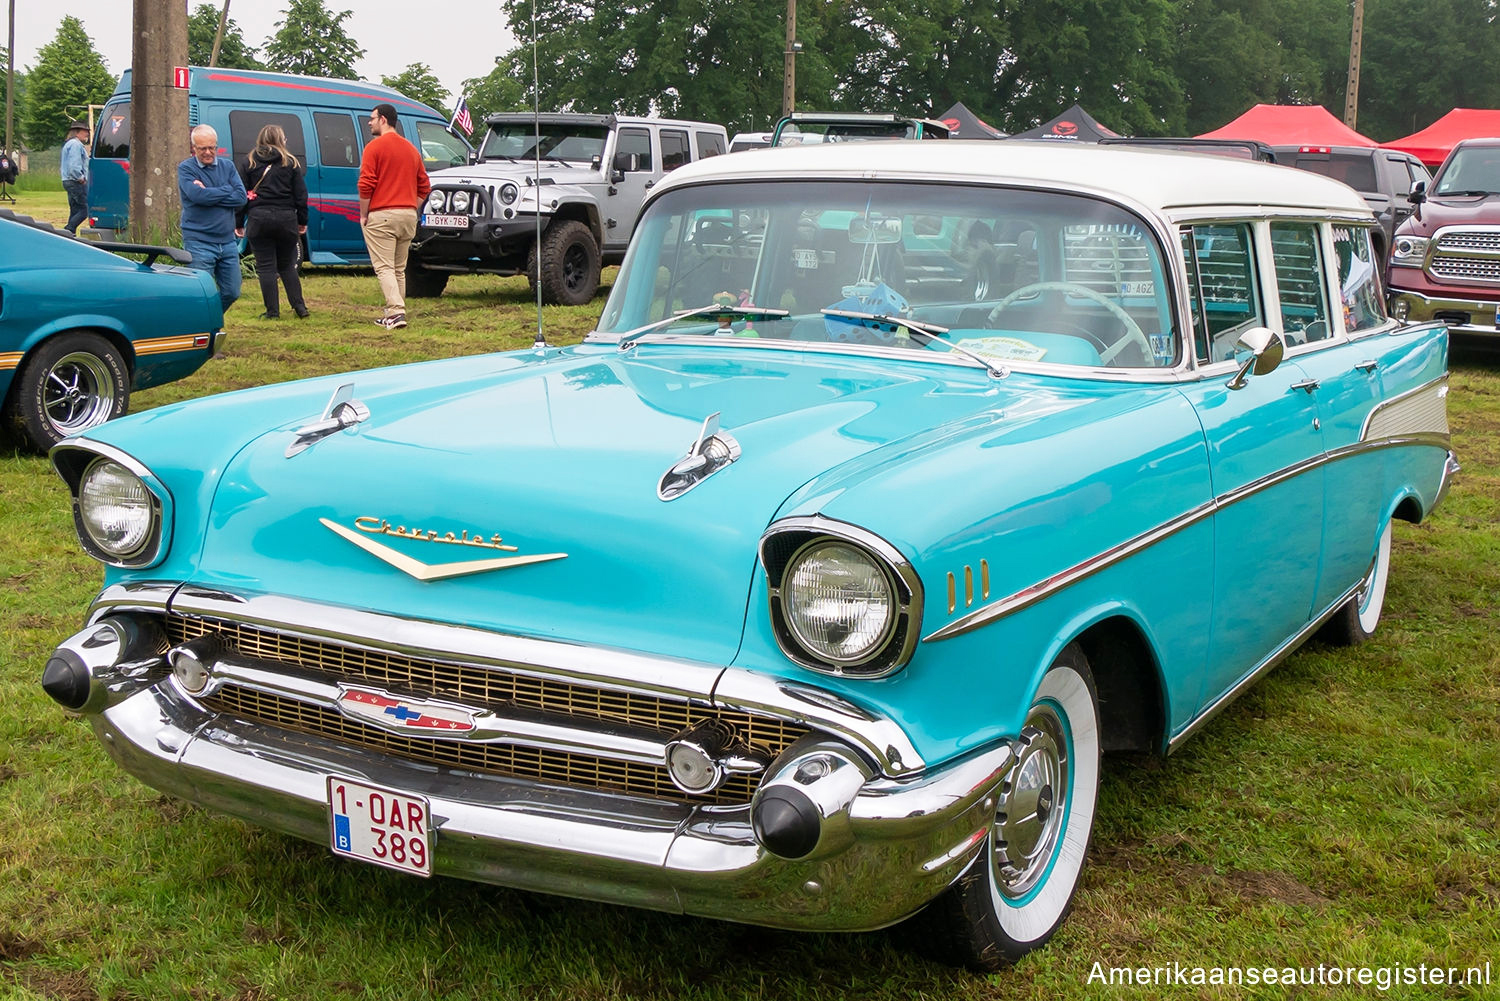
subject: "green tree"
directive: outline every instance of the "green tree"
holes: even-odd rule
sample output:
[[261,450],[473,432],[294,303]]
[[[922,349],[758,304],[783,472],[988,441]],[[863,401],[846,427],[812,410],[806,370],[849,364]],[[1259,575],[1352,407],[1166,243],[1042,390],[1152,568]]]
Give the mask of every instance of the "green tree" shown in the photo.
[[435,109],[446,111],[452,111],[448,107],[449,94],[426,63],[412,63],[396,76],[383,76],[380,81],[383,85],[396,90],[408,97],[421,102]]
[[[14,74],[15,88],[15,96],[11,105],[14,117],[13,128],[18,138],[20,132],[19,126],[23,109],[25,93],[25,75],[18,68]],[[3,116],[8,91],[10,58],[9,51],[4,46],[0,46],[0,116]],[[9,135],[0,137],[0,149],[10,150],[20,144]],[[4,120],[0,117],[0,128],[4,127]]]
[[37,64],[28,70],[25,108],[19,122],[19,130],[34,148],[48,148],[63,141],[70,120],[86,116],[86,105],[103,103],[113,91],[116,82],[77,17],[64,16],[53,39],[39,50]]
[[266,67],[280,72],[354,80],[360,77],[352,65],[366,54],[344,30],[343,23],[353,12],[348,10],[335,14],[328,10],[323,0],[290,0],[281,21],[276,22],[277,32],[267,40],[264,51]]
[[526,88],[516,79],[505,65],[498,65],[485,77],[463,80],[463,94],[466,98],[475,129],[473,140],[476,146],[482,133],[484,119],[487,115],[499,112],[525,110],[528,106]]
[[[1386,142],[1424,128],[1455,107],[1500,108],[1500,67],[1478,40],[1496,37],[1496,8],[1486,0],[1367,0],[1364,32],[1357,126],[1360,132]],[[1343,55],[1347,55],[1348,25],[1346,21]]]
[[[188,17],[188,30],[189,64],[197,66],[209,66],[222,8],[209,3],[199,3]],[[237,23],[231,18],[226,21],[216,64],[220,68],[260,69],[265,68],[256,57],[256,49],[248,46]]]

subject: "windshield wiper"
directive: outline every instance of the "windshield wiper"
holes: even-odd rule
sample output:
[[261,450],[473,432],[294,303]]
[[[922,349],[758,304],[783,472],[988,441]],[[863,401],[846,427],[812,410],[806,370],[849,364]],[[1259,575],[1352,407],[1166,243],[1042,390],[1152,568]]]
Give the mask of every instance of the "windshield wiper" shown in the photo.
[[1464,197],[1475,196],[1484,197],[1496,194],[1495,192],[1484,190],[1458,190],[1454,191],[1444,191],[1436,193],[1436,197]]
[[979,363],[995,378],[1006,378],[1010,374],[1008,369],[972,350],[945,339],[940,335],[948,333],[950,329],[938,325],[896,316],[830,308],[825,308],[819,311],[825,315],[844,318],[881,322],[900,326],[926,339],[926,343],[938,343],[952,351]]
[[767,308],[744,306],[726,306],[715,303],[711,303],[696,308],[678,312],[671,316],[635,329],[620,335],[617,343],[620,350],[625,350],[643,335],[693,317],[704,316],[732,317],[750,320],[764,320],[785,318],[790,315],[790,311],[785,309]]

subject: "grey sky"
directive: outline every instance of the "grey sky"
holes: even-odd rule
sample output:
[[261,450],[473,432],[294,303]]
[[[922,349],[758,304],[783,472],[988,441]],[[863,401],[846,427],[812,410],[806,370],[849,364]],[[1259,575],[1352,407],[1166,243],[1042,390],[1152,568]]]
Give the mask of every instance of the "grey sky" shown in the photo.
[[[367,81],[377,82],[382,75],[394,75],[415,61],[428,64],[455,101],[463,80],[485,75],[493,69],[495,58],[514,46],[498,4],[470,0],[326,0],[330,12],[352,11],[343,28],[367,54],[355,67]],[[36,63],[38,49],[52,40],[64,15],[79,17],[111,73],[117,75],[130,65],[132,0],[17,0],[15,7],[15,52],[17,71],[23,71]],[[248,44],[262,50],[288,5],[284,0],[231,0],[229,14]],[[204,1],[222,10],[221,0],[190,0],[189,9]],[[493,39],[489,45],[478,41],[485,38]],[[5,42],[0,28],[0,46]]]

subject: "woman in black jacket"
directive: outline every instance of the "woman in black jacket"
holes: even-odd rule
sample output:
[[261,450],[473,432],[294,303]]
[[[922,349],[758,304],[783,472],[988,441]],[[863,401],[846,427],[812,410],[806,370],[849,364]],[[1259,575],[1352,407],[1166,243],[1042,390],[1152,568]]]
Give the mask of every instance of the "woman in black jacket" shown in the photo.
[[279,275],[285,287],[289,304],[300,319],[308,316],[297,271],[300,235],[306,233],[308,217],[308,196],[302,165],[287,148],[284,130],[278,125],[266,125],[259,132],[256,146],[238,168],[247,193],[247,203],[238,212],[236,235],[246,237],[254,255],[265,308],[262,319],[278,319],[280,314],[276,282]]

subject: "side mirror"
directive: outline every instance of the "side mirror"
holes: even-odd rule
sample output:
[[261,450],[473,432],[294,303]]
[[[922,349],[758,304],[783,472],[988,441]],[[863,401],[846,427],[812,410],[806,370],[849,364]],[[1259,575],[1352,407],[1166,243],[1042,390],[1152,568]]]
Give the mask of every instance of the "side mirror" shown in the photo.
[[617,153],[614,158],[613,165],[614,171],[618,173],[625,172],[636,172],[641,170],[640,161],[640,154],[634,153]]
[[1227,388],[1234,390],[1242,389],[1247,383],[1249,375],[1263,376],[1273,372],[1283,360],[1285,347],[1282,338],[1268,327],[1260,326],[1245,331],[1237,341],[1235,347],[1236,353],[1245,352],[1250,353],[1233,378],[1226,383]]
[[1423,181],[1414,182],[1408,195],[1408,201],[1415,205],[1421,204],[1427,200],[1427,182]]
[[474,164],[478,162],[479,158],[479,154],[477,150],[470,150],[467,155],[467,162],[470,164]]

